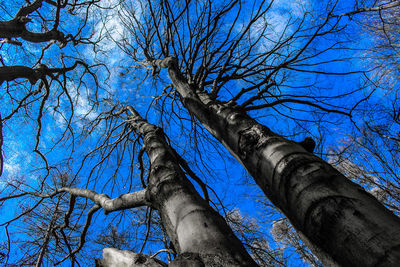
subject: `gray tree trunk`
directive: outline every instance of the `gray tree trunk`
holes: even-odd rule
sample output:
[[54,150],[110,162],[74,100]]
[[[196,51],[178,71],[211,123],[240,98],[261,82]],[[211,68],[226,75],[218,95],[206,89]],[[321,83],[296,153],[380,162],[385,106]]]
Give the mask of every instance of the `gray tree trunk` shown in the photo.
[[[180,94],[184,106],[201,122],[204,127],[228,149],[232,155],[240,161],[274,205],[284,213],[296,229],[322,254],[328,255],[339,264],[345,266],[397,266],[400,262],[400,219],[387,209],[371,195],[358,185],[352,182],[327,163],[309,152],[303,147],[276,134],[250,117],[236,106],[229,103],[212,100],[205,92],[200,92],[181,75],[176,59],[168,58],[157,65],[161,67],[168,67],[169,74],[174,86]],[[321,260],[332,265],[331,261],[322,256]]]
[[169,236],[179,256],[170,266],[204,266],[239,266],[257,266],[221,215],[210,207],[206,201],[200,196],[182,171],[174,150],[167,144],[162,130],[148,123],[133,111],[135,115],[130,118],[129,123],[142,134],[145,148],[151,164],[147,198],[158,211]]

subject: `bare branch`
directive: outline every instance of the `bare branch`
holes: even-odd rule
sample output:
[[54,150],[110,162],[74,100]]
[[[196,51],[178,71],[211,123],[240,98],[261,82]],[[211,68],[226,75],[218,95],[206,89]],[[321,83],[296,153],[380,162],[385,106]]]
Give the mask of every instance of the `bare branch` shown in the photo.
[[80,239],[79,244],[70,254],[66,255],[63,259],[56,263],[54,264],[57,265],[63,262],[70,257],[72,257],[81,250],[83,246],[85,243],[87,232],[91,224],[91,220],[95,212],[99,210],[101,207],[98,205],[94,205],[89,211],[87,214],[86,220],[82,231]]
[[151,205],[146,198],[146,189],[131,193],[121,195],[116,198],[112,199],[105,194],[101,194],[89,189],[75,188],[63,187],[52,192],[48,194],[42,194],[34,192],[24,192],[17,195],[13,195],[1,198],[0,201],[3,201],[27,195],[30,195],[44,199],[46,198],[50,198],[62,192],[66,192],[76,197],[83,197],[91,200],[96,203],[99,207],[104,209],[106,214],[111,212],[133,208],[143,206],[149,206]]
[[371,12],[380,12],[384,10],[393,8],[399,6],[400,6],[400,1],[391,1],[391,2],[379,6],[362,8],[357,9],[353,11],[337,15],[332,15],[332,17],[338,17],[349,16],[362,13]]
[[67,192],[76,196],[84,197],[89,199],[96,203],[100,207],[104,209],[106,214],[111,212],[133,208],[143,206],[149,206],[150,204],[146,198],[146,189],[141,190],[133,193],[123,194],[116,198],[112,199],[108,196],[104,194],[97,193],[93,191],[88,189],[72,188],[62,188],[56,191],[61,192]]

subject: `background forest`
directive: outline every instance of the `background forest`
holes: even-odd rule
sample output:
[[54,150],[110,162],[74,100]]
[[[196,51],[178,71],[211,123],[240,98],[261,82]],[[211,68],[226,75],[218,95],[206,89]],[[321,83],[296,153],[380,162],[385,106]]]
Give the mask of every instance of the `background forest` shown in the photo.
[[132,266],[253,266],[393,266],[400,261],[400,219],[400,161],[399,22],[400,1],[320,1],[258,0],[254,1],[168,0],[48,0],[0,1],[0,266],[94,266],[96,258],[99,266],[128,263]]

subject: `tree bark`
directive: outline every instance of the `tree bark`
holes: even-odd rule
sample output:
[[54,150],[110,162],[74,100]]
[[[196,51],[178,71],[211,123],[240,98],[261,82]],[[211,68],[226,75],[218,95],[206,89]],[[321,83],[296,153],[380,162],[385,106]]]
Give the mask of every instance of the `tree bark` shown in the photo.
[[29,67],[23,66],[4,66],[0,67],[0,85],[5,81],[10,81],[14,80],[18,78],[23,78],[28,79],[31,84],[35,84],[38,80],[45,77],[46,73],[46,69],[42,66],[38,68],[34,69]]
[[200,196],[182,171],[174,151],[166,142],[163,131],[159,128],[146,122],[136,112],[131,110],[134,115],[129,119],[129,123],[142,134],[144,146],[150,160],[151,168],[147,193],[148,199],[158,211],[170,238],[179,256],[171,266],[187,266],[188,262],[196,264],[192,266],[255,266],[257,266],[221,215],[210,207],[206,201]]
[[61,32],[57,30],[52,30],[41,33],[32,32],[26,29],[26,23],[31,21],[24,17],[20,17],[9,21],[0,21],[0,38],[21,38],[27,41],[35,43],[47,42],[53,40],[58,41],[62,43],[65,42],[65,35]]
[[115,266],[122,267],[167,267],[167,264],[164,263],[155,258],[153,258],[147,255],[125,250],[120,250],[113,248],[105,248],[103,251],[103,259],[96,259],[96,267],[117,267]]
[[198,119],[207,130],[227,148],[230,152],[248,171],[265,194],[287,217],[296,229],[324,254],[330,255],[333,260],[344,266],[397,266],[400,261],[400,219],[382,205],[378,200],[368,193],[360,186],[352,182],[327,163],[311,153],[299,144],[288,140],[274,133],[268,128],[250,117],[233,103],[219,101],[211,99],[207,93],[199,91],[193,84],[189,84],[178,68],[177,60],[172,58],[166,58],[159,67],[168,67],[168,72],[174,86],[180,95],[184,106]]
[[[56,26],[52,29],[48,31],[38,33],[29,31],[26,27],[27,23],[31,22],[31,20],[28,16],[42,7],[43,0],[37,0],[32,3],[27,5],[28,6],[21,7],[13,19],[8,21],[0,21],[0,38],[21,38],[29,42],[37,43],[46,42],[53,40],[55,40],[65,44],[66,40],[65,35],[61,32],[56,29],[59,23],[59,18],[56,18],[54,22]],[[58,7],[63,8],[67,5],[63,4]],[[57,5],[54,1],[53,3]]]

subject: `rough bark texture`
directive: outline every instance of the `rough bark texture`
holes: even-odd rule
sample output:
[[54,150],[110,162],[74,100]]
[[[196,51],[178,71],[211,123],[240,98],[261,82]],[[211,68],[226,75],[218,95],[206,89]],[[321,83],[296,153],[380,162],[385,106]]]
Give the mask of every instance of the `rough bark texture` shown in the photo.
[[274,133],[268,128],[260,124],[232,103],[224,103],[210,99],[206,93],[198,92],[194,86],[187,83],[186,79],[180,74],[175,59],[167,58],[167,63],[169,75],[175,87],[180,94],[184,105],[242,164],[249,172],[266,195],[289,219],[295,228],[299,231],[315,246],[332,257],[335,261],[344,266],[397,266],[400,261],[400,219],[388,210],[371,195],[358,185],[350,181],[328,164],[308,151],[299,144],[288,140]]
[[214,210],[209,205],[198,193],[182,171],[175,156],[173,151],[166,142],[162,130],[146,122],[138,116],[132,118],[136,127],[143,136],[143,140],[151,165],[151,169],[148,190],[148,199],[158,211],[170,238],[179,256],[171,266],[189,266],[189,261],[196,266],[257,266],[245,249],[238,238],[234,234],[223,218]]

